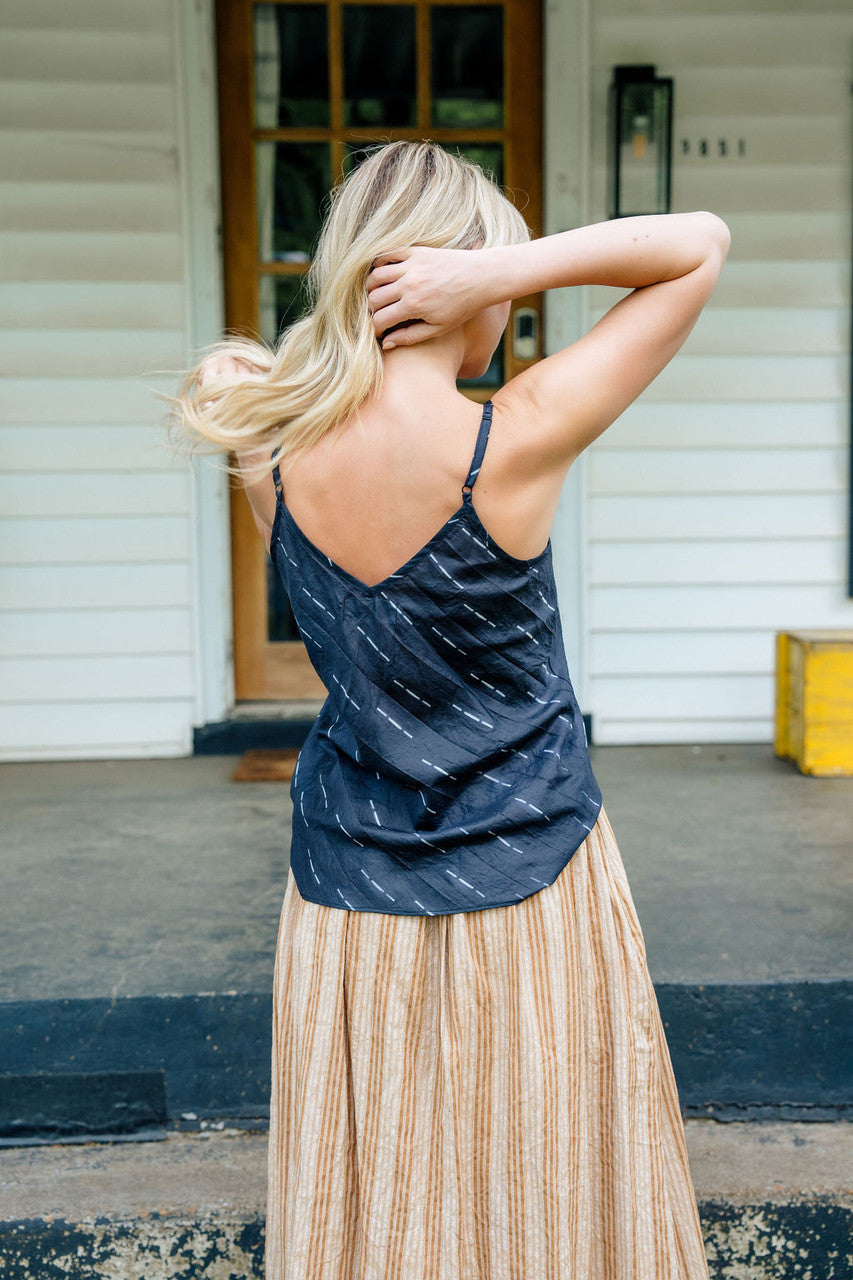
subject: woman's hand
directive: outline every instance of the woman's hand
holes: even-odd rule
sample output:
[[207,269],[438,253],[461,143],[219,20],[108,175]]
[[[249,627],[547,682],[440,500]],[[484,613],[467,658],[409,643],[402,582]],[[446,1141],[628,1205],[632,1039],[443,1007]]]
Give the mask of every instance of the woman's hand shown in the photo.
[[228,356],[220,355],[213,355],[207,357],[201,364],[197,380],[199,387],[222,377],[239,376],[245,374],[260,374],[264,372],[260,367],[249,362]]
[[[200,366],[196,381],[199,389],[216,379],[266,373],[264,369],[248,361],[225,355],[215,354],[205,358]],[[203,410],[210,405],[212,401],[204,401],[201,406]]]
[[390,328],[396,331],[382,342],[382,350],[411,345],[447,332],[463,324],[492,301],[486,295],[483,249],[449,249],[412,246],[381,255],[375,261],[366,283],[375,332],[380,339]]

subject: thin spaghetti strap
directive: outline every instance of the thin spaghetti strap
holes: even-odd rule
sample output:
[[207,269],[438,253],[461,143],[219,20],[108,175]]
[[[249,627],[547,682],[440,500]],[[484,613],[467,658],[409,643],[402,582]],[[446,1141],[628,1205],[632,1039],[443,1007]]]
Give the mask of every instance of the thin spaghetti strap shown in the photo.
[[[272,470],[276,493],[279,499],[282,499],[282,491],[280,475],[278,464]],[[280,445],[271,453],[271,458],[275,458],[280,450]]]
[[462,487],[463,500],[467,502],[471,501],[471,491],[482,463],[488,439],[493,407],[492,401],[488,400],[484,405],[481,422],[470,470]]

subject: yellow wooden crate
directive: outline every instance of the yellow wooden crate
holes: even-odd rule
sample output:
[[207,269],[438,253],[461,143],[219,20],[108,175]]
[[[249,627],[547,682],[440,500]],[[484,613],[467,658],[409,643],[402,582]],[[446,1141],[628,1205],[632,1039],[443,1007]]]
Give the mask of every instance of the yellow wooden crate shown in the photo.
[[853,776],[853,631],[824,629],[776,633],[776,695],[775,754],[793,760],[803,773],[819,776]]

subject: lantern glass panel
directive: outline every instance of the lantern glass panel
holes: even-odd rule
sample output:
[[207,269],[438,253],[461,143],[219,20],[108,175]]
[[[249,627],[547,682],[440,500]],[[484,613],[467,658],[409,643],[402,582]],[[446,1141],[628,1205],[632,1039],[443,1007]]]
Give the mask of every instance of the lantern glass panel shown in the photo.
[[619,152],[617,158],[619,169],[619,215],[666,213],[668,206],[669,85],[652,81],[624,84],[619,100]]

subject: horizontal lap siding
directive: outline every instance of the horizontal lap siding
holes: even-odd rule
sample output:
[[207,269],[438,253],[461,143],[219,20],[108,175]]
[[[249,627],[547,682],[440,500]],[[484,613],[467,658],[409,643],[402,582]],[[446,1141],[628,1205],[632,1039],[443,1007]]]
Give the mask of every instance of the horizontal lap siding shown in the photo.
[[25,0],[5,0],[0,62],[0,325],[2,329],[0,523],[0,755],[7,760],[186,754],[195,706],[193,497],[187,465],[172,456],[162,424],[164,407],[151,392],[170,391],[187,360],[187,301],[176,86],[174,13],[169,0]]
[[[587,456],[588,703],[598,743],[772,741],[776,630],[798,627],[853,626],[853,603],[846,596],[848,487],[851,193],[849,57],[853,28],[850,5],[812,0],[711,0],[691,8],[666,0],[592,0],[592,221],[606,217],[606,94],[613,64],[647,62],[675,80],[673,212],[709,208],[724,218],[733,232],[730,257],[712,298],[682,350],[632,407],[590,449]],[[587,327],[591,327],[626,291],[590,288]],[[746,141],[745,156],[697,155],[697,141],[721,138]],[[691,139],[691,155],[680,154],[680,139]]]

